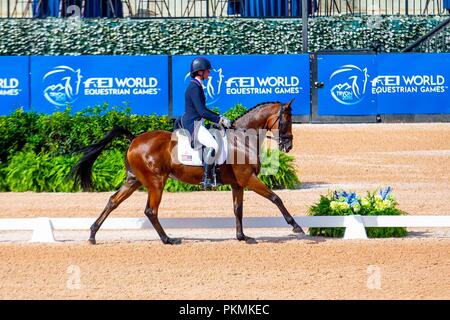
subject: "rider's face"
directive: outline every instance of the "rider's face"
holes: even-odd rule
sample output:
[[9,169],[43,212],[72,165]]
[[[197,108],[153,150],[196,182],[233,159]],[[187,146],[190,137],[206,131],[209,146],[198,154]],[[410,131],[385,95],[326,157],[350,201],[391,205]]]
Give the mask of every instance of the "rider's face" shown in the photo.
[[211,70],[207,69],[203,71],[203,79],[206,79],[204,80],[208,79],[210,72],[210,71]]

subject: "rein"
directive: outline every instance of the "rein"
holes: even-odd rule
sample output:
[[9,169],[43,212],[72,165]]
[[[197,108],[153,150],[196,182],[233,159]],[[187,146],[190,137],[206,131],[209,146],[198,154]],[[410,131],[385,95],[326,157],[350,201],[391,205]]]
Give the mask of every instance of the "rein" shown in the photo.
[[[268,128],[268,131],[271,131],[277,122],[277,121],[279,122],[278,126],[280,131],[281,131],[280,129],[282,126],[282,114],[284,110],[284,106],[283,104],[280,108],[277,119],[275,120],[270,128]],[[275,138],[270,136],[266,136],[266,138],[271,139],[275,139]]]

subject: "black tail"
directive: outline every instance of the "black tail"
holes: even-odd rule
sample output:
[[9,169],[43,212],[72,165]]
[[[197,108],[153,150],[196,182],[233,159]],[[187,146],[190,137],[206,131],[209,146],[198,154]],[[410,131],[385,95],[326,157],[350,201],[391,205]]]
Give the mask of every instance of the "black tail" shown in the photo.
[[78,184],[79,181],[84,192],[92,189],[92,168],[95,161],[101,153],[110,142],[117,137],[121,136],[125,136],[132,141],[135,137],[131,132],[126,129],[119,127],[115,127],[100,141],[89,146],[79,151],[84,153],[83,157],[79,161],[76,165],[72,168],[70,176],[75,178],[75,184]]

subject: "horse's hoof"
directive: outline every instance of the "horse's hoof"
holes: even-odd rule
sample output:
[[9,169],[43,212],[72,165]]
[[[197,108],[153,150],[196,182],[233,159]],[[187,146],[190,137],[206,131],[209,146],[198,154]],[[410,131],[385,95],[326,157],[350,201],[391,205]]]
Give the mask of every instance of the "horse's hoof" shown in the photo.
[[91,238],[88,240],[88,244],[95,245],[96,244],[96,240]]
[[293,228],[293,232],[296,233],[301,234],[305,234],[305,233],[301,227],[299,226],[297,226]]
[[169,238],[163,243],[173,245],[177,245],[182,243],[181,239],[175,238]]
[[256,239],[246,236],[239,236],[236,238],[240,241],[245,241],[245,243],[250,244],[255,244],[257,243]]

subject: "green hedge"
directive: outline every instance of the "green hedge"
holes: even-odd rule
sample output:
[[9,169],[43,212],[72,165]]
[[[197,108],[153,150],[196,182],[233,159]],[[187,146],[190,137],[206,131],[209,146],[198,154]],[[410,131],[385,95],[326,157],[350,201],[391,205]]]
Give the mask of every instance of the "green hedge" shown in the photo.
[[[70,106],[63,111],[50,114],[45,114],[33,112],[26,112],[22,109],[18,109],[8,116],[0,116],[0,162],[6,162],[9,156],[23,150],[39,153],[48,153],[52,155],[68,155],[102,138],[115,126],[121,126],[136,134],[157,129],[172,130],[173,126],[172,121],[166,116],[158,116],[154,115],[146,116],[133,115],[128,107],[124,106],[118,107],[116,106],[109,108],[107,104],[87,108],[80,112],[72,113]],[[124,152],[129,143],[126,139],[118,139],[113,142],[110,148],[118,148]]]
[[[164,54],[252,54],[299,53],[302,49],[302,41],[301,37],[302,21],[298,19],[165,19],[158,20],[104,19],[84,19],[78,20],[49,18],[47,19],[0,19],[0,55],[131,55]],[[314,52],[319,50],[336,49],[368,49],[378,46],[385,52],[394,52],[400,50],[441,22],[446,17],[394,16],[379,17],[367,16],[358,17],[345,15],[337,17],[320,17],[309,20],[309,51]]]

